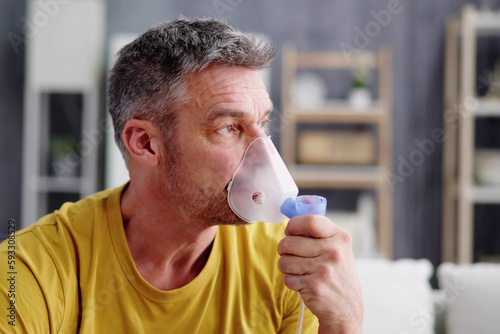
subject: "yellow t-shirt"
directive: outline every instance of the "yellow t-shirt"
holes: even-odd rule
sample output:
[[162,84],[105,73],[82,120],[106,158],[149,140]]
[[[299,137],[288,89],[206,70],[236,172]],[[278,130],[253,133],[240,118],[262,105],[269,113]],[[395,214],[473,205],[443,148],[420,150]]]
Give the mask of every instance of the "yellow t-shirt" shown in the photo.
[[[208,261],[198,276],[186,285],[175,290],[163,291],[154,287],[142,278],[136,268],[127,245],[120,210],[120,198],[123,187],[95,194],[76,203],[66,203],[60,209],[42,218],[35,224],[16,233],[15,240],[15,264],[2,275],[0,286],[0,307],[5,314],[0,322],[0,333],[246,333],[295,333],[298,317],[299,295],[283,286],[283,275],[277,268],[277,244],[283,236],[284,224],[257,223],[243,227],[219,226]],[[305,317],[303,333],[317,333],[317,320],[308,310]],[[0,246],[0,266],[7,267],[8,244],[5,240]],[[12,301],[15,309],[12,313]]]

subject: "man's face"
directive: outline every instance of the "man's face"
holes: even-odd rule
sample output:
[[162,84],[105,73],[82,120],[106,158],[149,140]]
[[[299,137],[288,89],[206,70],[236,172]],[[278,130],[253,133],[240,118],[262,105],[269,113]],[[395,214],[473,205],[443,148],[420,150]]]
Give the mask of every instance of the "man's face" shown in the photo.
[[245,223],[231,211],[227,202],[227,186],[240,162],[246,149],[253,140],[264,135],[264,126],[272,109],[271,101],[258,71],[235,66],[231,67],[213,65],[202,71],[188,76],[187,85],[191,98],[179,111],[176,132],[175,154],[174,163],[167,164],[164,173],[164,188],[172,199],[176,199],[180,211],[185,215],[210,226],[222,224],[240,225]]

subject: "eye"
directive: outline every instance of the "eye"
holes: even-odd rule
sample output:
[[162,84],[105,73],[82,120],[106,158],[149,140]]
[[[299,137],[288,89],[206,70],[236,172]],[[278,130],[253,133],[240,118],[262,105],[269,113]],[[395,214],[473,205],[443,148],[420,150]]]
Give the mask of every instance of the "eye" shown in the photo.
[[265,120],[263,121],[258,124],[259,128],[264,129],[267,123],[271,121],[269,120]]
[[229,125],[222,127],[216,130],[222,133],[229,133],[237,130],[235,129],[234,125]]

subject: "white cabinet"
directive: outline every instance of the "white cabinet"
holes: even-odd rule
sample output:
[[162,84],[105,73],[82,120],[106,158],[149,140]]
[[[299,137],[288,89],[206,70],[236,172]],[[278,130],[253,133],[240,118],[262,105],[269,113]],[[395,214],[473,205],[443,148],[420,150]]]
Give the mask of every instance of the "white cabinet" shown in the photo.
[[35,222],[53,206],[58,206],[67,200],[74,200],[95,192],[98,187],[98,158],[106,128],[101,116],[104,69],[105,5],[103,0],[69,1],[48,1],[29,0],[27,4],[26,27],[26,70],[23,136],[22,209],[21,226],[25,227]]

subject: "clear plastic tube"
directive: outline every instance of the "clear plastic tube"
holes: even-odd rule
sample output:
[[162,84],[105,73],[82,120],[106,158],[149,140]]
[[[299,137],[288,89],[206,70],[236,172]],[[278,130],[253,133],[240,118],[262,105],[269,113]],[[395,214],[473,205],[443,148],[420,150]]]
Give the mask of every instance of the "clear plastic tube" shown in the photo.
[[300,300],[300,305],[299,310],[298,321],[297,325],[296,334],[301,334],[302,332],[303,323],[305,310],[305,305],[300,293],[298,293]]

